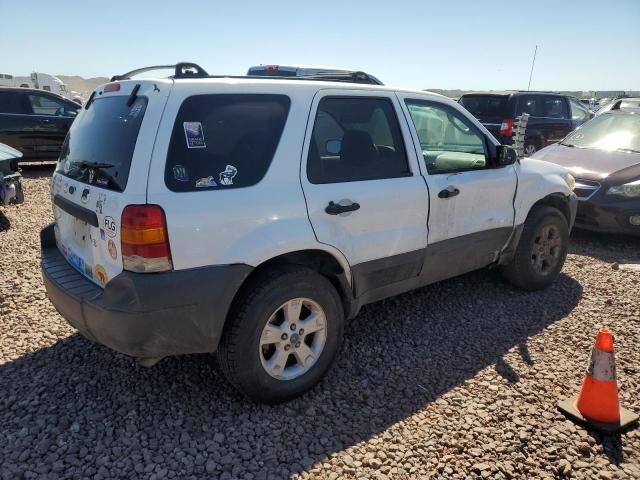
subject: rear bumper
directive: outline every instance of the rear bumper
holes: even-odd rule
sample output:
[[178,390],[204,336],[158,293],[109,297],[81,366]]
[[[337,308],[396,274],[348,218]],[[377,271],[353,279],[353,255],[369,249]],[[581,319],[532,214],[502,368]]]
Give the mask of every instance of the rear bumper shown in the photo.
[[631,216],[636,216],[640,217],[640,200],[630,200],[608,199],[603,195],[597,195],[588,201],[580,201],[578,205],[578,212],[576,220],[576,228],[598,232],[640,235],[640,226],[631,224],[629,220]]
[[49,225],[41,232],[42,270],[47,295],[60,314],[85,337],[125,354],[137,357],[157,357],[182,354],[211,352],[217,349],[229,308],[236,293],[253,268],[246,265],[230,265],[214,266],[163,273],[143,274],[124,272],[114,278],[102,289],[76,271],[57,249],[53,235],[53,226]]

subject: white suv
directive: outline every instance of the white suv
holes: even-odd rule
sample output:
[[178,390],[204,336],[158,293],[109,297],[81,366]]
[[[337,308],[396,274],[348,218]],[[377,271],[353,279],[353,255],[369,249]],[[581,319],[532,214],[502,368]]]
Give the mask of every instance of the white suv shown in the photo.
[[98,88],[73,122],[51,183],[55,223],[42,230],[42,268],[48,296],[63,316],[86,337],[151,364],[167,355],[217,351],[222,371],[241,392],[256,400],[273,403],[299,396],[322,378],[339,352],[345,320],[355,317],[362,305],[483,267],[500,267],[508,281],[524,289],[538,289],[553,283],[564,262],[576,208],[572,177],[558,165],[529,159],[517,161],[513,149],[498,144],[485,128],[457,103],[439,95],[348,82],[279,78],[212,77],[197,67],[190,70],[178,64],[175,77],[133,81],[125,76]]

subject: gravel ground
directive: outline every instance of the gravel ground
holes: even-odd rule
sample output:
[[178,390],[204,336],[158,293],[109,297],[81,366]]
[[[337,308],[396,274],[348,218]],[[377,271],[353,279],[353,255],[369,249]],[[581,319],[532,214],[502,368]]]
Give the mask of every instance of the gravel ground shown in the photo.
[[616,262],[640,259],[637,239],[576,234],[565,270],[552,289],[526,294],[505,285],[494,271],[477,272],[366,307],[346,329],[346,343],[335,366],[324,381],[304,397],[276,408],[248,403],[226,384],[211,354],[166,359],[147,370],[128,358],[85,340],[66,324],[46,299],[39,269],[38,232],[52,218],[47,186],[52,168],[25,168],[26,204],[0,211],[0,472],[3,478],[244,478],[375,478],[640,478],[640,428],[618,437],[604,437],[575,426],[556,411],[556,402],[578,391],[597,328],[605,324],[615,332],[621,403],[638,412],[640,394],[640,272],[618,268]]

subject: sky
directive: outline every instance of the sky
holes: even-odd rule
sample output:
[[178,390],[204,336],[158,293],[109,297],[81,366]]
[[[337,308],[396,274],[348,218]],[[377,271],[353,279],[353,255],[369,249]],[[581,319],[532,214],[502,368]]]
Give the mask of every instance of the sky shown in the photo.
[[211,73],[243,75],[251,65],[267,64],[322,65],[350,68],[370,72],[388,85],[418,89],[527,89],[534,48],[538,46],[531,88],[539,90],[640,90],[640,0],[485,0],[389,0],[237,1],[161,0],[150,1],[0,0],[0,17],[3,25],[0,43],[0,72],[23,76],[35,71],[60,75],[109,76],[143,66],[193,60]]

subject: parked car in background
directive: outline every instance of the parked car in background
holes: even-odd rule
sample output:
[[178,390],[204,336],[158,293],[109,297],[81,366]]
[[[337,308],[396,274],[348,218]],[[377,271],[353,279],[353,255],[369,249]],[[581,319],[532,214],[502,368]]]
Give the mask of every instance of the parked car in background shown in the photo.
[[599,115],[570,134],[560,143],[550,146],[536,153],[532,157],[561,165],[568,169],[576,179],[575,192],[579,199],[576,227],[590,230],[640,235],[640,110],[625,110],[618,108]]
[[40,90],[23,88],[0,87],[0,141],[20,151],[23,156],[21,161],[44,161],[57,160],[64,139],[78,111],[82,107],[77,104],[58,95]]
[[0,205],[6,206],[6,205],[23,203],[24,199],[23,191],[21,181],[21,174],[18,165],[18,161],[22,155],[19,151],[7,145],[0,143]]
[[525,138],[525,155],[529,156],[546,146],[558,142],[577,127],[593,117],[593,113],[582,105],[576,98],[554,93],[544,92],[518,91],[491,91],[463,94],[458,101],[481,122],[496,138],[501,144],[512,145],[512,134],[515,118],[526,112],[530,115]]
[[622,110],[631,109],[640,109],[640,98],[624,97],[611,100],[604,105],[597,111],[596,115],[600,115],[611,110],[615,110],[618,109]]
[[290,399],[313,387],[325,374],[340,350],[345,320],[353,318],[364,305],[447,278],[489,266],[500,268],[508,282],[531,291],[551,285],[563,266],[577,206],[573,177],[562,167],[530,158],[518,162],[513,148],[499,144],[480,123],[455,101],[423,91],[408,91],[336,79],[332,81],[211,77],[195,64],[177,64],[172,78],[132,79],[126,73],[96,90],[71,128],[51,183],[55,223],[41,231],[42,267],[47,295],[65,318],[83,334],[118,351],[154,362],[167,355],[217,351],[222,371],[239,390],[253,399],[273,403]]

